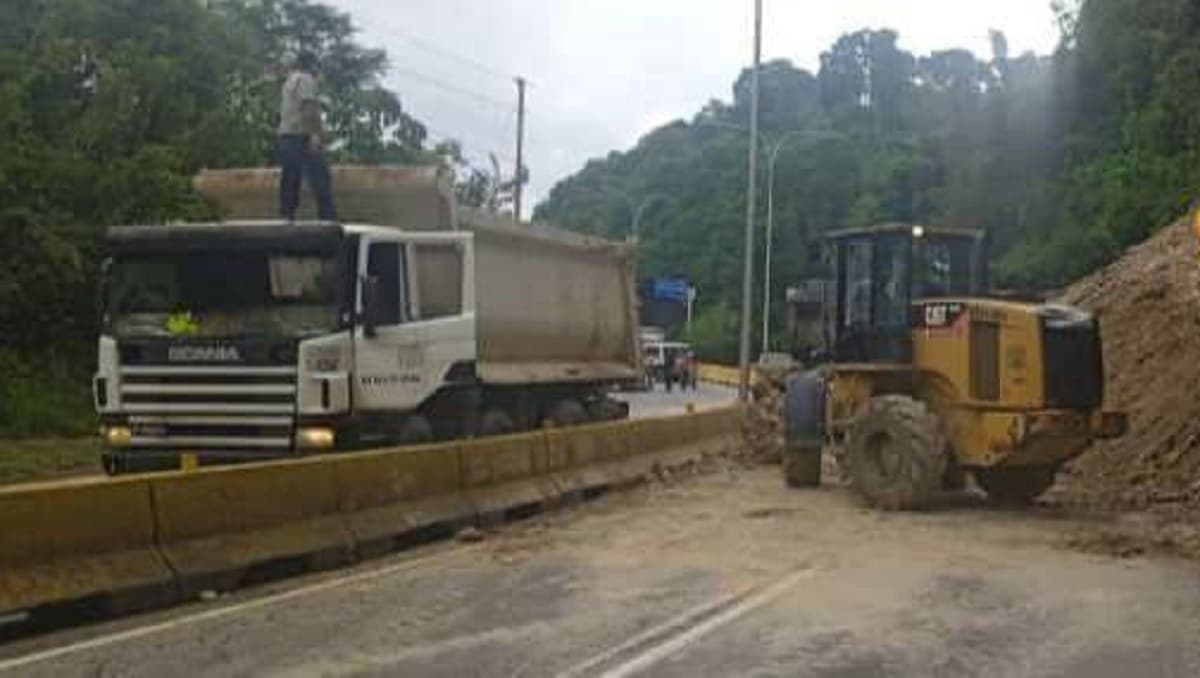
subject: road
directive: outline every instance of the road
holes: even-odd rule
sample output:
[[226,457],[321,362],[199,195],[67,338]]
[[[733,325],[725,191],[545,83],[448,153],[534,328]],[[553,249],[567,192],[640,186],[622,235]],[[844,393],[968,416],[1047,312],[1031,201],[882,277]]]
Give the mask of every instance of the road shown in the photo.
[[682,414],[689,403],[699,410],[730,404],[736,400],[736,390],[712,384],[700,383],[696,390],[684,390],[676,389],[668,393],[659,385],[653,391],[620,393],[616,397],[630,404],[630,417],[637,418]]
[[1193,563],[1153,558],[1122,559],[1072,550],[1068,543],[1101,527],[1045,508],[1013,513],[989,508],[976,498],[957,498],[929,514],[882,514],[865,509],[842,487],[802,492],[783,489],[774,469],[719,464],[698,475],[679,477],[492,532],[481,543],[438,545],[346,570],[301,578],[157,613],[0,645],[0,676],[232,676],[544,676],[613,678],[627,676],[1056,676],[1097,678],[1200,676],[1200,568]]

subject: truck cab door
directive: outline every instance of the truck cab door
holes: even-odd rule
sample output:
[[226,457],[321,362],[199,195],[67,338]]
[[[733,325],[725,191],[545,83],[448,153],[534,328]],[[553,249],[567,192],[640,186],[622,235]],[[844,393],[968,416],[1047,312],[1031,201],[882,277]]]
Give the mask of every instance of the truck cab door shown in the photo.
[[[414,411],[444,385],[446,372],[457,362],[475,360],[473,293],[470,274],[470,239],[457,234],[409,234],[398,231],[394,234],[365,237],[361,242],[358,305],[360,322],[355,326],[355,361],[354,398],[356,411]],[[369,329],[364,322],[367,280],[373,290],[373,327]],[[458,253],[457,266],[453,266],[454,260],[434,251],[434,244]],[[422,283],[430,287],[422,303]]]

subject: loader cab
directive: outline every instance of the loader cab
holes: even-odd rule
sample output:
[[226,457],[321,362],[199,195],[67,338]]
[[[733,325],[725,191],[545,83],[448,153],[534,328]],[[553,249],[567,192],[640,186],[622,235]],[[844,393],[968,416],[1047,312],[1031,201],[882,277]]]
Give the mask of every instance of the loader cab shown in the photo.
[[912,307],[915,300],[980,296],[986,293],[986,242],[983,232],[903,224],[888,224],[873,227],[838,231],[826,237],[826,252],[833,278],[825,312],[827,347],[832,361],[843,363],[909,363],[912,355]]

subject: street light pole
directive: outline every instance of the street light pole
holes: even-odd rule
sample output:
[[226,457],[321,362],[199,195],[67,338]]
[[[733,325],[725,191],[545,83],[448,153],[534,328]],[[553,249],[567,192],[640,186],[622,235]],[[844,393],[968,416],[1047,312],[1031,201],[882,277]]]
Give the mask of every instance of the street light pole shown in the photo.
[[652,206],[655,202],[663,198],[662,194],[653,194],[644,198],[641,202],[636,205],[628,196],[625,196],[626,203],[631,212],[631,216],[630,232],[628,236],[629,240],[633,242],[639,241],[640,237],[640,231],[642,218],[647,209]]
[[754,0],[754,13],[753,64],[751,83],[750,127],[750,147],[748,155],[748,179],[741,321],[739,348],[739,399],[747,403],[750,398],[750,327],[752,319],[754,222],[756,208],[759,106],[759,75],[761,55],[762,0]]
[[774,192],[776,163],[781,152],[788,142],[795,138],[808,137],[819,139],[845,139],[844,135],[834,132],[815,130],[793,130],[778,138],[770,147],[768,158],[768,196],[767,221],[764,260],[764,278],[762,320],[762,353],[770,351],[770,321],[774,211]]

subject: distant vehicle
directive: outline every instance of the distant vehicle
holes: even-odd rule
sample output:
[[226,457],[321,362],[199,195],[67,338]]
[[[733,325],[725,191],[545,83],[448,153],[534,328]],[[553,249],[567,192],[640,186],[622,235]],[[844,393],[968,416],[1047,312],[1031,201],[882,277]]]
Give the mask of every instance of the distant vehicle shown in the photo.
[[662,383],[668,391],[672,389],[676,383],[681,383],[681,375],[676,374],[676,358],[681,354],[686,354],[691,352],[690,345],[685,342],[671,341],[652,341],[643,345],[644,363],[646,370],[646,379],[651,389],[657,383]]
[[110,473],[178,466],[181,453],[196,453],[201,463],[226,462],[529,430],[550,421],[562,426],[627,417],[628,406],[609,397],[612,388],[642,378],[630,247],[544,227],[516,224],[455,206],[445,176],[427,168],[335,168],[335,184],[343,216],[380,226],[253,220],[274,211],[276,175],[260,169],[204,173],[196,187],[232,215],[222,223],[110,228],[106,300],[94,392],[106,443],[104,466]]

